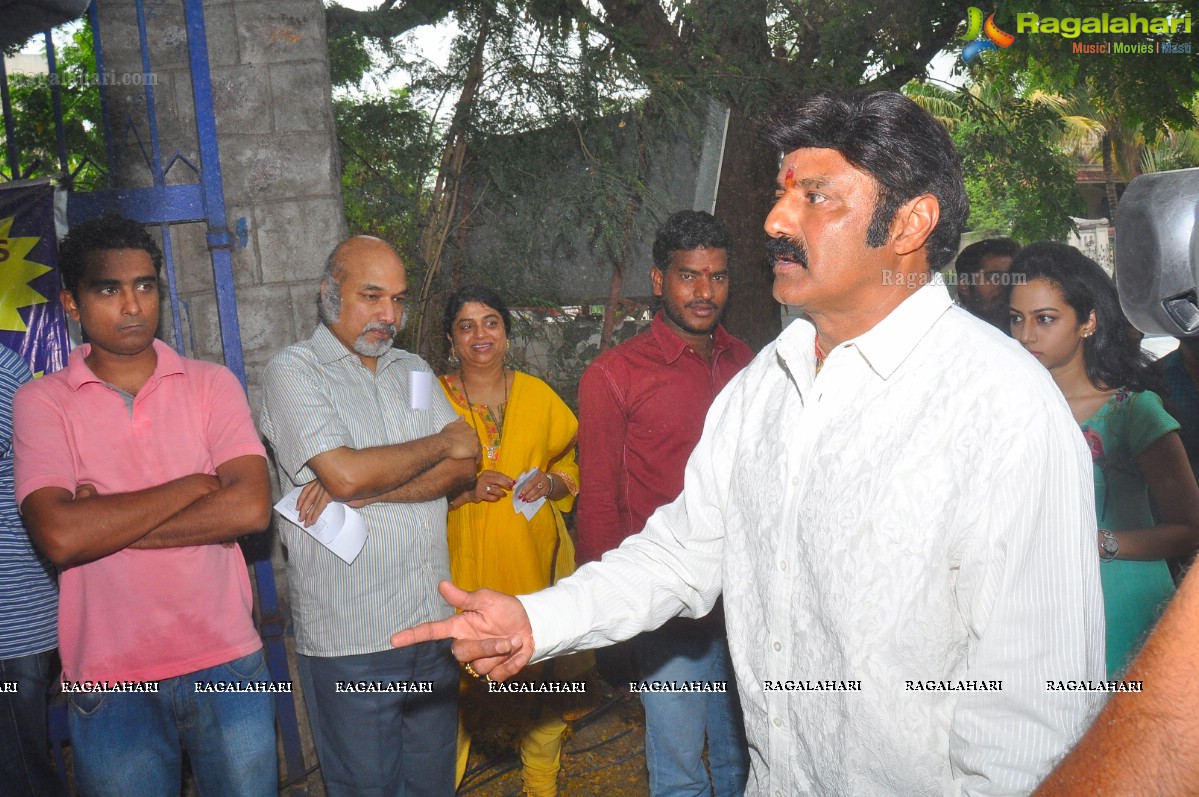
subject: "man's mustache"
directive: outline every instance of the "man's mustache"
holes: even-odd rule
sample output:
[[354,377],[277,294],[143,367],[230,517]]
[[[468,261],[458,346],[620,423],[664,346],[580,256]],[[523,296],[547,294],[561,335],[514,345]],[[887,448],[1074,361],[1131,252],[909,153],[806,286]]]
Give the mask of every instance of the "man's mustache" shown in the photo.
[[802,242],[792,238],[781,237],[779,238],[769,238],[766,244],[766,251],[768,259],[772,264],[782,260],[797,262],[806,268],[808,264],[808,254]]
[[396,325],[382,322],[369,322],[363,329],[362,334],[364,335],[373,331],[384,331],[388,333],[393,337],[397,334],[398,330]]

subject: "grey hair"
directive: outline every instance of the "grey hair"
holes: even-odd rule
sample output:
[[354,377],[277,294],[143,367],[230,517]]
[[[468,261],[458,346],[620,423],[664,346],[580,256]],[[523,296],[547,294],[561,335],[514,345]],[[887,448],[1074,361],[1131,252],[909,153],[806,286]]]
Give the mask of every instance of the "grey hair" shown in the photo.
[[340,317],[341,307],[341,286],[338,273],[341,269],[336,259],[340,248],[340,243],[330,254],[326,260],[320,283],[317,299],[318,319],[326,325],[336,324]]

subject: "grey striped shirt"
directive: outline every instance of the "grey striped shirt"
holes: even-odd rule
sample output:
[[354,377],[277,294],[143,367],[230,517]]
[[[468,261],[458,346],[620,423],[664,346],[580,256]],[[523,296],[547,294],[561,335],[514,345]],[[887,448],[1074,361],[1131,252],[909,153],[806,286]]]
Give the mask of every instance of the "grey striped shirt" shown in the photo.
[[[438,581],[449,578],[445,499],[420,503],[376,503],[360,509],[370,532],[364,549],[352,565],[348,565],[309,536],[302,528],[280,518],[281,536],[288,550],[287,573],[299,654],[315,656],[342,656],[390,650],[390,635],[403,627],[449,616],[452,611],[435,591]],[[283,493],[316,478],[307,463],[321,453],[343,446],[358,450],[407,442],[435,434],[458,417],[441,390],[434,389],[431,410],[411,410],[410,373],[432,370],[419,356],[394,348],[379,358],[374,374],[322,324],[309,339],[285,348],[274,356],[264,372],[261,429],[272,445]]]

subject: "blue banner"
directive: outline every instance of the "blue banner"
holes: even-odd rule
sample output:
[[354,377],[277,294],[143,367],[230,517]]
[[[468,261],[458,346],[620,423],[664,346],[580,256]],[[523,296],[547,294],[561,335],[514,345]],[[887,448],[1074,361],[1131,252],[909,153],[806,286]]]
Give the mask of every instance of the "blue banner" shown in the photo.
[[55,233],[53,187],[48,184],[0,184],[0,343],[23,356],[36,376],[64,367],[70,349],[65,312],[59,300],[61,282],[57,266],[57,242]]

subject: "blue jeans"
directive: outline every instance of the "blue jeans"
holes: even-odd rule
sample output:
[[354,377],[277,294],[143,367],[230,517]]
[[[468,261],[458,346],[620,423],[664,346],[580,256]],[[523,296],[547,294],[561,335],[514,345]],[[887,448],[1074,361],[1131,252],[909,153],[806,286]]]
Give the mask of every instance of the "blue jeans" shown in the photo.
[[[741,797],[747,784],[749,758],[742,717],[726,641],[723,637],[705,634],[681,634],[660,631],[642,634],[638,639],[642,681],[722,681],[727,683],[728,693],[680,692],[644,692],[640,694],[646,717],[646,756],[651,796],[656,797],[701,797],[712,793],[717,797]],[[702,758],[706,732],[712,782],[710,787]]]
[[[459,669],[446,640],[373,653],[335,657],[297,656],[305,704],[328,797],[417,797],[452,797],[454,793]],[[392,683],[401,684],[430,683],[430,692],[377,691]]]
[[275,797],[278,787],[274,699],[273,693],[197,692],[195,683],[267,683],[271,679],[261,650],[244,657],[193,673],[159,681],[157,693],[70,693],[68,717],[76,782],[83,797],[178,796],[181,786],[183,752],[187,753],[198,792],[205,797]]
[[0,780],[5,795],[13,797],[66,797],[67,791],[48,754],[47,707],[51,684],[58,674],[55,648],[44,652],[0,660],[0,684],[16,684],[16,692],[9,692],[6,687],[0,685]]

